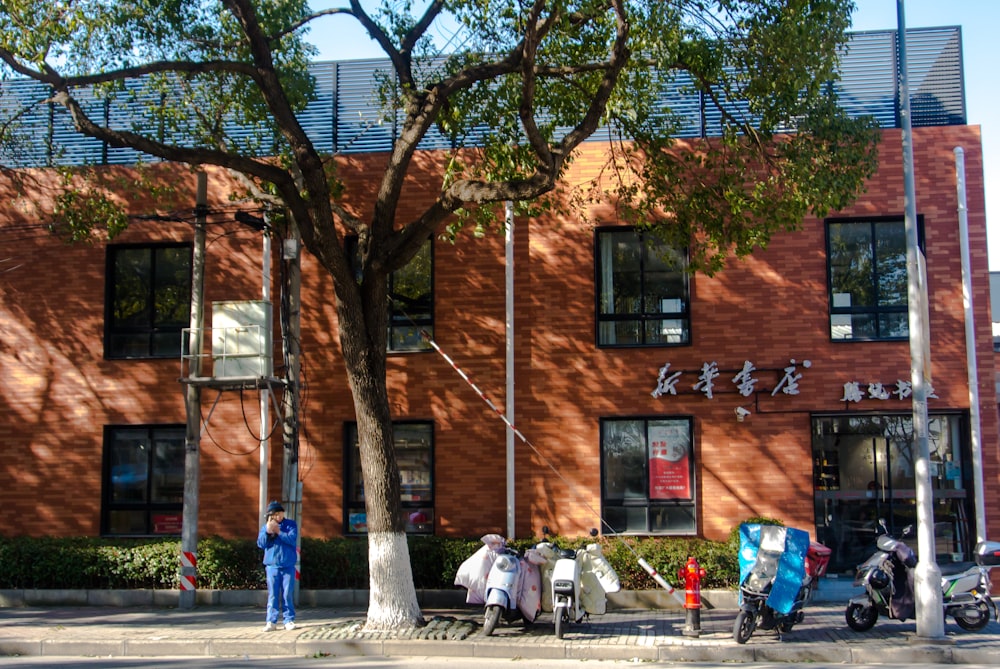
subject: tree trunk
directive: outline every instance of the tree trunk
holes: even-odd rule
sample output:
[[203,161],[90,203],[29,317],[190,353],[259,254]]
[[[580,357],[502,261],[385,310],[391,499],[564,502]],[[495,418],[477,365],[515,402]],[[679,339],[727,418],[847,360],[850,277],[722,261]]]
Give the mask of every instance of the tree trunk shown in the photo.
[[[386,383],[386,336],[385,332],[387,305],[385,299],[376,297],[366,305],[366,310],[375,311],[370,322],[356,314],[348,316],[343,302],[339,303],[342,345],[357,418],[360,458],[363,478],[368,531],[370,596],[366,630],[385,630],[422,626],[423,620],[415,590],[400,499],[400,476],[394,450],[392,421]],[[357,324],[366,322],[368,327],[359,328]],[[366,336],[371,332],[380,333],[373,336]]]

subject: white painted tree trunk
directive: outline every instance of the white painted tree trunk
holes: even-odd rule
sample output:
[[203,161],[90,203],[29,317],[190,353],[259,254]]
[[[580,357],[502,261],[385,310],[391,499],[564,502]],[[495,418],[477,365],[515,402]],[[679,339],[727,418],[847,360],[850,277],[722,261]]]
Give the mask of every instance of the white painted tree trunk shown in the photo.
[[424,620],[417,600],[410,565],[406,533],[374,533],[368,535],[369,549],[370,598],[365,630],[379,631],[421,626]]

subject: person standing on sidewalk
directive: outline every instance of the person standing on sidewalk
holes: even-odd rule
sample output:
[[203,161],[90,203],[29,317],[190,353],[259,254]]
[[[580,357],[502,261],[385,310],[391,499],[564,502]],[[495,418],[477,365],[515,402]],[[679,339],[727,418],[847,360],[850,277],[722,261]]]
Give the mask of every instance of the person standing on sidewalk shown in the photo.
[[283,611],[284,630],[295,630],[294,587],[298,525],[292,520],[285,517],[285,510],[279,502],[272,500],[267,509],[265,523],[258,534],[257,545],[264,551],[263,560],[265,567],[268,592],[265,631],[276,630],[279,614]]

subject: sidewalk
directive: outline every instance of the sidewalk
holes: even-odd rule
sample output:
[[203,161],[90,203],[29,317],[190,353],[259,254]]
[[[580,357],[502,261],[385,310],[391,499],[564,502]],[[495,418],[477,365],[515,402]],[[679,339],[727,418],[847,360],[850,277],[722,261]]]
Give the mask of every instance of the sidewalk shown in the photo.
[[775,632],[757,630],[745,646],[736,644],[731,634],[736,612],[730,609],[701,610],[701,636],[684,636],[685,611],[618,609],[569,627],[562,641],[555,638],[550,613],[528,628],[501,625],[491,638],[481,635],[482,608],[423,609],[427,626],[411,633],[363,633],[364,608],[300,608],[295,631],[262,632],[264,613],[260,607],[198,607],[186,611],[170,608],[54,607],[0,608],[0,655],[51,656],[316,656],[329,655],[446,656],[539,659],[544,658],[736,662],[906,663],[994,664],[1000,655],[1000,624],[993,620],[981,633],[964,632],[949,619],[945,628],[947,638],[934,644],[917,638],[915,623],[880,619],[871,631],[859,634],[848,629],[844,621],[844,604],[819,603],[807,608],[805,621],[780,639]]

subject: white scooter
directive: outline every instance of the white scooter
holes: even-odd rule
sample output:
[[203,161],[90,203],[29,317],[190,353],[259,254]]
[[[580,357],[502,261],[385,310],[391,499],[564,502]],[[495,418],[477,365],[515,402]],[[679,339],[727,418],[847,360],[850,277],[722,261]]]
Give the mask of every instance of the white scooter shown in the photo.
[[501,617],[509,623],[522,617],[518,607],[518,598],[521,588],[521,557],[516,550],[505,545],[497,555],[489,572],[486,583],[485,604],[484,635],[489,636],[493,633]]
[[[551,565],[551,601],[556,638],[562,639],[568,622],[578,623],[592,612],[604,613],[605,593],[615,592],[620,588],[617,575],[601,554],[598,545],[594,544],[585,549],[574,550],[561,548],[548,541],[549,529],[546,525],[542,530],[546,541],[535,548],[548,558]],[[589,610],[583,596],[589,591],[592,599]],[[589,587],[581,586],[582,578],[587,578],[592,582]],[[598,534],[597,529],[591,529],[591,537]],[[588,576],[582,576],[585,570]]]
[[534,621],[541,609],[541,578],[539,566],[546,561],[532,549],[527,549],[523,557],[514,549],[506,545],[505,539],[498,534],[489,534],[480,538],[484,545],[472,556],[460,564],[454,583],[468,589],[466,603],[483,604],[485,608],[483,632],[486,636],[492,635],[501,619],[509,624],[521,619],[526,626]]

